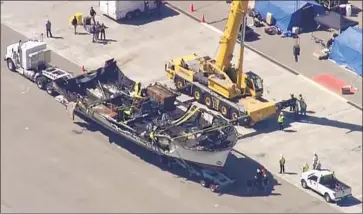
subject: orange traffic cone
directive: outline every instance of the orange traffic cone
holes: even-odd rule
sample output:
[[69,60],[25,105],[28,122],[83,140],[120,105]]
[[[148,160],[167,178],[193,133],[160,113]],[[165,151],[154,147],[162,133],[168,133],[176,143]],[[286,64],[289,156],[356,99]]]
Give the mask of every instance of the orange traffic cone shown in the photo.
[[202,23],[205,23],[205,20],[204,13],[201,20]]
[[85,65],[82,65],[81,70],[82,72],[86,72],[86,70],[84,66]]
[[193,12],[195,12],[194,5],[192,2],[190,6],[190,10],[191,14]]

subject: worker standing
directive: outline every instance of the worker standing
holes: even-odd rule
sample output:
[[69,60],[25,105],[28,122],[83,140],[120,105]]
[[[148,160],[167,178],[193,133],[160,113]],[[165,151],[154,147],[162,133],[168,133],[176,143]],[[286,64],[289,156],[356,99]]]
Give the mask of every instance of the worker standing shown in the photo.
[[306,116],[306,113],[307,105],[301,94],[300,93],[299,98],[300,114]]
[[92,38],[92,42],[96,42],[98,38],[98,35],[96,25],[95,24],[91,26]]
[[102,40],[106,40],[105,31],[106,27],[103,22],[100,27],[100,39]]
[[320,159],[317,163],[316,168],[316,170],[321,170],[321,164]]
[[140,98],[142,97],[141,94],[141,83],[139,82],[137,82],[134,84],[133,91],[131,94],[132,97],[136,98]]
[[91,7],[90,10],[90,15],[93,21],[93,24],[97,24],[96,23],[95,19],[96,13],[93,7]]
[[161,12],[162,0],[155,0],[155,1],[157,8],[157,15],[160,16],[161,16]]
[[293,112],[295,111],[295,106],[297,105],[295,105],[297,101],[297,98],[293,96],[295,95],[293,94],[291,94],[291,100],[290,111]]
[[278,117],[277,121],[279,125],[279,130],[283,130],[284,126],[283,128],[284,118],[283,112],[280,112],[279,116]]
[[305,172],[309,170],[309,167],[307,162],[305,162],[303,166],[303,167],[302,171]]
[[281,154],[279,162],[280,168],[280,173],[285,173],[285,161],[286,163],[284,156],[282,155]]
[[76,36],[77,33],[77,29],[76,31],[77,27],[77,23],[78,25],[76,16],[74,16],[72,20],[72,24],[74,27],[74,33]]
[[298,57],[300,54],[300,46],[297,42],[293,47],[293,53],[295,61],[296,62],[298,62]]
[[50,20],[47,20],[46,25],[46,30],[47,38],[50,38],[48,37],[52,38],[53,37],[51,31],[51,24]]
[[318,157],[317,153],[314,153],[313,159],[312,162],[313,169],[315,170],[317,166],[318,162]]

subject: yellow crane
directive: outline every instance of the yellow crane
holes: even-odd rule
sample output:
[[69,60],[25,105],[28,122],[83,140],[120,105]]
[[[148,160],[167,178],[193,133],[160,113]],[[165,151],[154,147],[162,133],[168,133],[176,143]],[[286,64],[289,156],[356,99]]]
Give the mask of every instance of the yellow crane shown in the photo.
[[[287,100],[282,103],[276,103],[268,101],[262,98],[263,92],[263,81],[258,75],[250,71],[243,73],[244,34],[248,9],[248,1],[241,0],[239,1],[230,1],[231,7],[223,35],[220,40],[217,55],[215,60],[208,56],[201,57],[195,54],[189,55],[174,59],[165,65],[165,70],[169,78],[173,80],[178,90],[186,94],[193,96],[195,100],[211,109],[217,110],[226,118],[240,121],[241,125],[251,125],[276,114],[279,109],[286,107]],[[237,66],[232,64],[233,55],[239,32],[241,35],[240,44]]]

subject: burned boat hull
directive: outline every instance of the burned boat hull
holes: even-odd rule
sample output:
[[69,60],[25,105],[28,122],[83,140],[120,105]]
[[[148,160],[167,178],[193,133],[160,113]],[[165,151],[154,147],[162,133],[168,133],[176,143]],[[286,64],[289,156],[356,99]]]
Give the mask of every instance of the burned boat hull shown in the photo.
[[[59,80],[54,82],[54,88],[70,102],[75,104],[74,112],[89,120],[94,122],[119,136],[160,155],[199,165],[205,168],[222,168],[230,152],[237,141],[237,132],[234,127],[225,120],[195,106],[182,107],[176,102],[176,95],[167,88],[156,84],[145,87],[145,97],[135,99],[129,93],[134,83],[121,73],[114,60],[107,60],[104,67],[66,80]],[[125,108],[134,109],[131,117],[125,115]],[[151,138],[151,133],[155,134],[155,139]],[[209,119],[205,119],[206,114]]]

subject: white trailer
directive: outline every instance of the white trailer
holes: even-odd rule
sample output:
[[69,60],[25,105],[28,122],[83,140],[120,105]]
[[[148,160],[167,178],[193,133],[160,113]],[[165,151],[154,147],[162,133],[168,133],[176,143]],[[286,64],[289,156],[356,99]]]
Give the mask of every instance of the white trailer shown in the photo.
[[101,1],[99,2],[100,10],[103,14],[115,20],[127,19],[128,20],[141,15],[142,13],[146,13],[158,7],[156,1],[137,1],[133,0],[135,1]]
[[351,188],[347,185],[340,181],[335,177],[334,173],[328,170],[309,170],[301,174],[301,184],[303,188],[312,190],[323,196],[327,202],[336,202],[343,199],[352,196]]
[[50,66],[49,64],[51,60],[51,52],[47,47],[45,42],[35,41],[29,40],[31,41],[22,42],[21,40],[17,43],[12,44],[7,47],[6,52],[4,59],[5,60],[10,71],[17,72],[28,79],[36,83],[39,88],[47,91],[48,95],[49,94],[54,96],[53,81],[60,78],[70,78],[73,76],[67,72],[56,67]]

